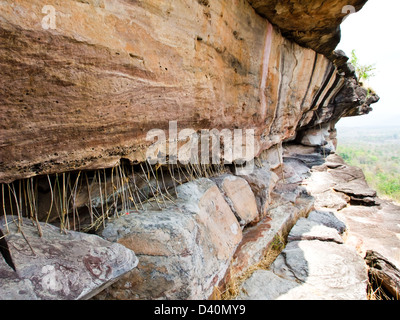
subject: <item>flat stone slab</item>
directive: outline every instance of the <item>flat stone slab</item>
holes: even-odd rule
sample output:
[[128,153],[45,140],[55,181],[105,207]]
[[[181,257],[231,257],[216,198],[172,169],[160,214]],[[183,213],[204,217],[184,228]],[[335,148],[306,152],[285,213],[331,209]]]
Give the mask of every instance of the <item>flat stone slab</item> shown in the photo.
[[343,240],[336,229],[330,228],[317,222],[313,221],[303,218],[301,218],[297,223],[288,236],[289,241],[311,240],[328,241],[337,242],[335,243],[343,244]]
[[108,221],[106,227],[102,232],[102,236],[108,240],[117,242],[135,251],[141,259],[138,268],[129,273],[120,280],[99,294],[95,299],[104,300],[201,300],[208,299],[220,281],[225,275],[237,247],[242,239],[242,230],[237,219],[216,184],[208,179],[199,179],[177,187],[178,198],[175,203],[158,211],[132,212],[116,220]]
[[24,235],[18,232],[16,224],[12,221],[12,217],[7,217],[9,232],[8,236],[4,218],[0,219],[0,227],[4,233],[16,271],[14,271],[0,255],[0,299],[5,300],[66,300],[89,299],[117,280],[123,275],[137,266],[138,260],[134,252],[119,244],[109,242],[97,236],[75,232],[61,233],[59,228],[41,223],[40,224],[43,234],[40,238],[37,229],[30,220],[24,219],[22,231]]
[[323,225],[327,227],[336,229],[339,233],[339,234],[343,234],[346,230],[347,228],[344,222],[342,221],[331,212],[319,211],[314,211],[309,214],[308,220],[316,222]]
[[354,251],[343,245],[331,242],[313,241],[297,241],[291,242],[271,267],[271,271],[263,270],[256,271],[244,284],[238,299],[255,300],[366,300],[367,274],[366,268],[363,259]]
[[383,200],[382,206],[378,207],[351,206],[341,211],[337,214],[348,226],[348,235],[346,243],[352,246],[358,250],[363,257],[369,249],[378,252],[394,263],[400,270],[400,207]]

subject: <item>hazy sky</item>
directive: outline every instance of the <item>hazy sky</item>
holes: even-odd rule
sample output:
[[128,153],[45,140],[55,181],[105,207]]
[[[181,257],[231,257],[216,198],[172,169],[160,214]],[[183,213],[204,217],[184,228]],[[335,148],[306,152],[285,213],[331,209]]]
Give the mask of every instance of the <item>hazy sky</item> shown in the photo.
[[345,119],[341,120],[338,126],[343,126],[400,125],[400,0],[369,0],[362,10],[357,13],[351,14],[342,24],[342,39],[337,48],[345,51],[349,57],[353,49],[355,49],[361,64],[375,64],[375,77],[369,81],[369,86],[374,89],[381,98],[380,102],[373,105],[374,111],[366,116]]

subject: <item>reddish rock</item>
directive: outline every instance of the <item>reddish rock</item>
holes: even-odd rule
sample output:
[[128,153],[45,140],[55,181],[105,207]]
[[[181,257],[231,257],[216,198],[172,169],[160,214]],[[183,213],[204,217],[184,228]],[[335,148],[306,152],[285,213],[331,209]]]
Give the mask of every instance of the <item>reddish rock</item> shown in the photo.
[[[8,216],[6,221],[3,217],[0,221],[0,228],[4,232],[15,271],[0,257],[0,299],[5,300],[68,300],[89,299],[106,288],[132,270],[137,266],[138,260],[134,252],[119,244],[109,242],[97,236],[74,232],[69,232],[65,234],[60,233],[59,228],[43,223],[38,226],[33,225],[29,219],[23,219],[22,234],[18,229],[17,223],[12,216]],[[44,236],[39,237],[38,230],[39,226]]]
[[[312,50],[304,48],[286,39],[268,22],[256,13],[246,0],[233,3],[229,0],[203,2],[178,0],[170,4],[154,0],[136,1],[90,1],[22,0],[17,2],[6,0],[0,6],[0,163],[0,183],[33,176],[77,170],[114,167],[122,158],[135,162],[144,160],[145,154],[152,141],[146,141],[147,132],[152,129],[168,130],[168,122],[178,120],[179,129],[254,129],[257,143],[256,154],[285,140],[294,138],[298,127],[314,125],[320,115],[333,114],[334,105],[325,106],[343,86],[344,79],[328,59]],[[344,104],[336,115],[345,113],[362,114],[358,107],[366,101],[360,100],[357,106]],[[51,11],[42,12],[45,6],[54,12],[55,28],[46,28]],[[319,19],[292,19],[285,16],[287,21],[301,24]]]
[[259,212],[257,206],[256,199],[249,185],[245,179],[231,175],[224,175],[213,179],[217,184],[224,195],[227,202],[230,206],[233,212],[237,217],[241,225],[244,226],[250,223],[259,218]]
[[258,13],[264,16],[275,25],[279,27],[285,36],[303,45],[311,48],[328,56],[333,56],[332,52],[340,41],[340,25],[347,16],[358,11],[363,7],[367,0],[333,0],[325,1],[321,0],[299,1],[292,0],[283,2],[278,0],[248,0]]

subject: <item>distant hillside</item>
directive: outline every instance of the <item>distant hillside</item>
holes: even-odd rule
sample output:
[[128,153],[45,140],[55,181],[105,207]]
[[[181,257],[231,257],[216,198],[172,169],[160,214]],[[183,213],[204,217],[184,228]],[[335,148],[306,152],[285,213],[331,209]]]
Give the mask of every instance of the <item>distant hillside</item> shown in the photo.
[[390,127],[343,128],[338,129],[338,152],[349,164],[362,168],[371,187],[377,190],[381,197],[387,197],[396,201],[400,202],[400,126],[392,126]]

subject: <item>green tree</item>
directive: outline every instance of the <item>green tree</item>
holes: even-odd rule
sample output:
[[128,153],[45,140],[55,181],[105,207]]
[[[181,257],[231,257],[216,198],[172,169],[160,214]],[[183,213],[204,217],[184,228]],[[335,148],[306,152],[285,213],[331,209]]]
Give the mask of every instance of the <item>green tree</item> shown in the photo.
[[360,82],[364,81],[363,80],[367,81],[371,78],[375,76],[376,75],[372,72],[376,70],[375,65],[364,65],[360,63],[359,59],[356,54],[355,50],[352,50],[351,55],[351,62],[355,68],[356,70],[356,74]]

